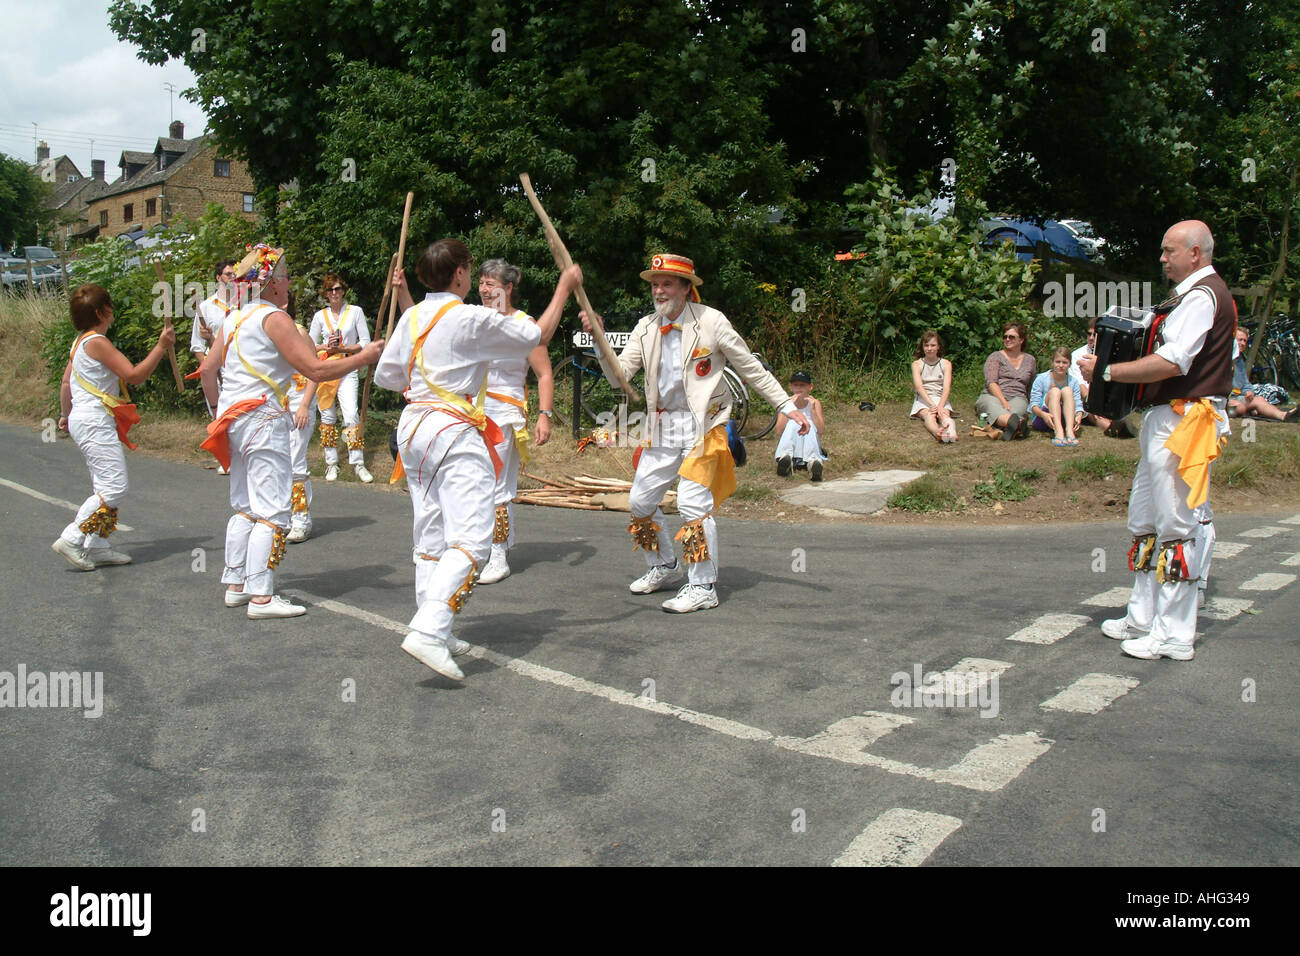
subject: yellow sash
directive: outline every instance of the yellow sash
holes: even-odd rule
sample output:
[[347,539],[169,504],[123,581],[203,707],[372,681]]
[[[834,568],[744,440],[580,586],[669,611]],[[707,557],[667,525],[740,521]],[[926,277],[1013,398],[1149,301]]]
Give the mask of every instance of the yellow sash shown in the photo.
[[1178,471],[1180,477],[1190,486],[1186,501],[1189,508],[1196,508],[1207,500],[1211,465],[1218,456],[1227,439],[1218,437],[1216,423],[1221,419],[1209,400],[1203,398],[1195,401],[1176,399],[1170,403],[1171,409],[1183,417],[1163,446],[1179,458]]
[[134,404],[130,403],[130,397],[125,381],[118,379],[119,387],[123,397],[112,396],[102,391],[80,375],[72,364],[76,351],[86,339],[96,333],[89,330],[79,337],[74,344],[70,355],[69,366],[72,375],[85,390],[100,400],[113,418],[120,441],[133,451],[139,447],[128,439],[129,428],[141,420]]
[[233,345],[240,361],[246,371],[251,375],[262,381],[271,389],[282,407],[287,409],[289,404],[289,395],[287,390],[283,389],[268,376],[258,371],[249,364],[242,354],[242,350],[238,346],[237,337],[242,325],[250,318],[264,310],[276,311],[275,307],[268,305],[262,305],[255,308],[247,314],[238,319],[223,352],[222,362],[224,366],[229,349]]
[[725,425],[718,425],[709,431],[704,438],[684,459],[678,474],[683,477],[710,488],[713,495],[715,509],[734,493],[737,487],[734,462],[728,444]]

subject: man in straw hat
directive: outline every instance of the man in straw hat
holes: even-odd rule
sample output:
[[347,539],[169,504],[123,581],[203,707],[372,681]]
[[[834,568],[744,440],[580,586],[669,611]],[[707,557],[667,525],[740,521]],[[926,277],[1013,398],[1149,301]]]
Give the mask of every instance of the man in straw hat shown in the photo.
[[316,383],[378,361],[383,347],[383,340],[370,344],[354,355],[328,362],[320,359],[286,312],[290,291],[284,251],[258,244],[237,267],[240,282],[251,286],[245,305],[226,316],[200,369],[206,399],[216,407],[216,420],[208,426],[209,438],[201,444],[230,470],[230,501],[234,512],[227,525],[223,581],[227,586],[224,598],[226,607],[246,606],[249,618],[297,617],[307,610],[274,593],[274,570],[283,555],[290,522],[292,495],[290,388],[295,369]]
[[[689,581],[662,606],[668,612],[683,613],[716,607],[718,536],[713,512],[736,488],[734,465],[726,434],[732,400],[722,373],[728,363],[772,406],[798,424],[801,433],[807,433],[810,424],[772,374],[766,370],[722,313],[699,303],[698,288],[703,282],[695,273],[692,259],[663,253],[652,258],[651,267],[639,275],[650,283],[655,311],[640,319],[618,359],[626,379],[645,369],[647,431],[634,458],[636,472],[630,496],[631,522],[628,529],[637,547],[643,549],[649,570],[629,586],[632,593],[650,594],[680,579],[683,573],[674,551],[674,538],[663,528],[664,514],[660,505],[672,482],[680,477],[677,494],[678,508],[685,521],[675,540],[682,540]],[[585,330],[592,331],[585,313],[580,314]]]

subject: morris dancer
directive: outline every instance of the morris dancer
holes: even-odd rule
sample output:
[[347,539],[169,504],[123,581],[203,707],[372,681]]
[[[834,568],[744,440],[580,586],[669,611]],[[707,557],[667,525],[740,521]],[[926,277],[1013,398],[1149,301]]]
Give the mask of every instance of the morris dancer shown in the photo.
[[[512,501],[516,493],[520,469],[528,465],[530,454],[525,381],[530,366],[538,381],[539,415],[536,427],[536,443],[539,447],[549,441],[554,391],[552,370],[546,347],[540,344],[527,355],[493,362],[489,371],[484,412],[502,429],[503,441],[495,448],[504,465],[497,477],[495,496],[494,530],[490,557],[477,582],[485,585],[500,581],[512,573],[506,557],[515,540]],[[532,321],[531,316],[514,308],[513,296],[521,277],[520,269],[502,259],[490,259],[479,266],[479,293],[483,303],[519,320]]]
[[489,366],[494,360],[521,361],[553,335],[570,292],[582,281],[576,265],[562,274],[550,304],[536,324],[503,314],[495,308],[466,305],[462,299],[470,291],[472,261],[468,248],[458,239],[443,239],[427,247],[418,264],[417,275],[431,293],[416,307],[403,283],[397,285],[398,303],[406,308],[376,371],[375,384],[404,393],[408,401],[398,426],[399,455],[392,482],[405,475],[413,503],[418,608],[401,648],[438,673],[458,681],[465,677],[451,657],[470,648],[451,634],[452,619],[469,596],[493,540],[495,472],[501,465],[494,448],[501,441],[500,430],[485,416],[482,406]]
[[[321,417],[320,433],[326,466],[326,481],[336,481],[338,474],[338,408],[342,408],[345,426],[343,436],[348,449],[348,459],[360,481],[368,483],[374,480],[364,463],[364,441],[359,428],[358,388],[359,374],[354,370],[333,381],[324,383],[317,391],[317,402]],[[315,314],[310,327],[310,336],[317,346],[324,347],[327,357],[355,355],[370,341],[365,315],[360,307],[343,303],[348,286],[337,274],[329,273],[324,276],[321,290],[329,305]]]
[[[685,613],[717,606],[718,535],[713,513],[737,487],[725,426],[731,416],[731,397],[722,373],[728,362],[773,408],[797,424],[799,434],[807,434],[811,424],[771,373],[766,370],[720,311],[699,305],[698,287],[702,284],[689,258],[661,253],[640,276],[650,282],[656,311],[640,319],[618,360],[628,381],[644,367],[649,435],[634,458],[636,470],[630,497],[631,522],[628,531],[645,554],[648,571],[629,586],[632,593],[651,594],[683,576],[660,505],[666,492],[679,476],[677,505],[685,521],[675,540],[683,541],[684,559],[689,565],[688,582],[662,606],[668,612]],[[592,331],[585,313],[580,313],[585,331]]]
[[[227,524],[223,581],[227,586],[224,599],[227,608],[247,605],[249,618],[293,617],[305,613],[305,608],[274,594],[274,570],[283,556],[292,503],[291,423],[287,408],[294,369],[316,383],[377,361],[383,342],[370,344],[356,354],[330,361],[320,360],[285,311],[289,295],[287,264],[281,251],[258,244],[239,266],[240,279],[254,283],[250,300],[226,319],[200,371],[207,400],[217,404],[217,419],[208,427],[209,437],[202,445],[231,471],[230,500],[235,513]],[[218,372],[223,382],[217,395]]]
[[51,548],[78,570],[89,571],[104,565],[131,564],[131,557],[111,548],[107,539],[116,527],[118,509],[128,489],[127,470],[122,445],[136,449],[127,437],[129,428],[140,420],[124,386],[141,384],[150,376],[175,340],[175,328],[165,325],[155,346],[140,364],[133,365],[105,337],[115,318],[109,293],[97,284],[82,284],[68,298],[72,324],[81,333],[72,346],[60,389],[61,413],[58,428],[69,433],[83,455],[91,475],[94,493],[84,501],[74,518]]
[[[1232,386],[1231,358],[1236,312],[1231,293],[1212,265],[1213,237],[1203,221],[1183,221],[1170,228],[1163,238],[1161,262],[1175,286],[1174,298],[1161,305],[1168,312],[1158,330],[1156,351],[1134,361],[1110,364],[1102,377],[1109,382],[1147,383],[1142,399],[1149,404],[1141,417],[1141,456],[1130,496],[1128,526],[1134,537],[1129,566],[1136,572],[1126,617],[1103,622],[1102,633],[1121,641],[1124,654],[1145,659],[1192,660],[1197,616],[1197,579],[1209,556],[1198,552],[1213,545],[1198,531],[1200,518],[1206,517],[1211,466],[1228,434],[1226,402]],[[1078,364],[1086,379],[1092,380],[1096,357],[1084,355]]]
[[[214,295],[200,303],[197,307],[192,330],[190,347],[200,365],[216,334],[232,310],[238,306],[238,296],[235,267],[237,263],[231,259],[222,259],[215,265],[214,274],[217,281],[217,289]],[[208,404],[205,395],[205,402],[209,416],[215,417],[215,406]],[[218,474],[227,474],[227,470],[218,465]],[[186,378],[198,377],[200,373],[196,371]]]

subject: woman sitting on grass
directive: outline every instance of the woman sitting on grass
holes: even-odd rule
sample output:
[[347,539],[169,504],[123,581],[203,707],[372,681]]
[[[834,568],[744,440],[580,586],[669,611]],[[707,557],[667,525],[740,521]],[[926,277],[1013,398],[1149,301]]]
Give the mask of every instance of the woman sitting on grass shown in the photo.
[[951,444],[957,440],[956,427],[952,420],[952,407],[949,399],[953,382],[953,372],[951,362],[943,357],[943,345],[938,332],[932,328],[922,334],[911,368],[914,391],[914,402],[909,417],[918,418],[937,441]]
[[1062,345],[1053,351],[1051,369],[1040,374],[1034,380],[1030,396],[1030,410],[1034,416],[1032,427],[1038,431],[1055,433],[1053,444],[1058,447],[1072,447],[1080,445],[1075,433],[1081,425],[1084,414],[1080,380],[1071,373],[1071,351]]
[[1027,326],[1022,322],[1006,324],[1003,331],[1003,348],[992,353],[985,363],[985,388],[977,398],[975,406],[976,413],[986,415],[990,424],[1002,430],[1001,439],[1006,440],[1027,435],[1028,423],[1025,417],[1028,410],[1028,394],[1037,372],[1036,359],[1024,350],[1027,344]]

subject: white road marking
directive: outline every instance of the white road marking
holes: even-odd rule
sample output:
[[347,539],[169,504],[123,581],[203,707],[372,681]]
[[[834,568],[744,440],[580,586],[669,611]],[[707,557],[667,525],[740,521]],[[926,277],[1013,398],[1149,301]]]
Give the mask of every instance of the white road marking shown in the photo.
[[1006,640],[1043,645],[1052,644],[1071,633],[1079,627],[1090,623],[1091,619],[1082,615],[1059,613],[1049,613],[1041,616],[1029,625],[1009,636]]
[[1287,518],[1281,519],[1279,523],[1281,524],[1296,525],[1300,525],[1300,513]]
[[1246,599],[1223,597],[1210,598],[1205,607],[1198,610],[1198,618],[1219,621],[1226,621],[1236,617],[1253,606],[1253,601]]
[[[66,508],[74,512],[79,511],[81,505],[61,499],[55,498],[10,480],[0,478],[0,484],[45,502]],[[116,526],[117,531],[134,531],[132,527],[119,521]]]
[[1115,700],[1141,684],[1136,678],[1095,673],[1084,675],[1064,690],[1038,705],[1043,709],[1095,715]]
[[835,867],[898,866],[919,866],[954,832],[963,824],[960,819],[942,814],[895,808],[887,811],[872,821],[832,863]]
[[[860,749],[913,718],[874,711],[861,715],[865,720],[846,718],[810,738],[784,737],[721,717],[654,700],[475,646],[464,657],[482,659],[523,676],[627,706],[675,718],[739,739],[772,743],[784,749],[858,766],[869,766],[889,772],[986,792],[1002,789],[1055,743],[1032,732],[1019,735],[1002,735],[972,749],[956,764],[947,768],[926,768],[870,754]],[[353,618],[394,633],[407,634],[410,626],[346,604],[297,591],[311,605]],[[968,659],[952,670],[971,662],[1011,667],[1002,662]]]
[[1216,541],[1213,548],[1212,556],[1214,560],[1224,559],[1234,557],[1250,546],[1249,543],[1222,541]]
[[1293,554],[1280,562],[1281,565],[1286,566],[1295,566],[1300,565],[1300,553]]
[[939,693],[941,688],[944,696],[963,697],[968,699],[977,695],[993,676],[1000,675],[1014,665],[1008,662],[977,658],[964,658],[947,670],[936,674],[921,686],[928,693]]
[[1116,587],[1083,600],[1082,604],[1092,606],[1112,608],[1123,607],[1127,605],[1131,594],[1131,585],[1122,587]]
[[1238,589],[1253,591],[1270,591],[1277,590],[1292,583],[1296,580],[1296,575],[1272,572],[1260,574],[1242,583]]
[[1289,532],[1292,529],[1272,526],[1266,526],[1241,532],[1240,537],[1258,538],[1262,539],[1269,538],[1281,533]]

